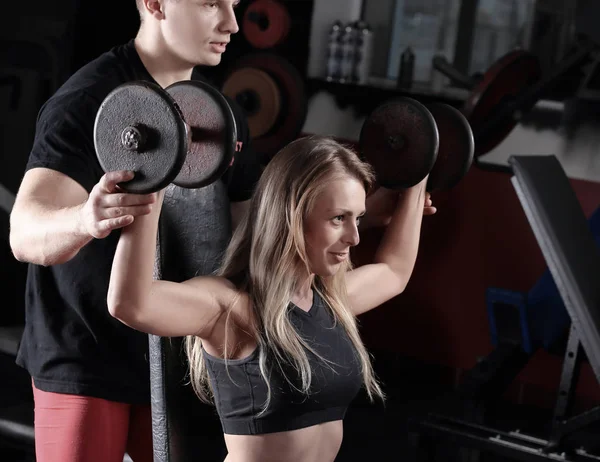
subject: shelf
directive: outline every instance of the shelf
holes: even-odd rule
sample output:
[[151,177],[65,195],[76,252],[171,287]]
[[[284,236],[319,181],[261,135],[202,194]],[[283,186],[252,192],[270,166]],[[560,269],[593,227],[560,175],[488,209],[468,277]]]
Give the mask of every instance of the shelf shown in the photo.
[[368,85],[348,84],[330,81],[319,78],[307,78],[306,83],[309,96],[324,91],[332,94],[340,108],[352,107],[358,115],[367,115],[379,105],[388,100],[398,97],[411,97],[424,104],[435,102],[445,103],[457,108],[461,108],[469,94],[467,90],[449,87],[440,92],[434,92],[429,85],[416,83],[409,89],[396,88],[394,81],[382,79],[371,79]]

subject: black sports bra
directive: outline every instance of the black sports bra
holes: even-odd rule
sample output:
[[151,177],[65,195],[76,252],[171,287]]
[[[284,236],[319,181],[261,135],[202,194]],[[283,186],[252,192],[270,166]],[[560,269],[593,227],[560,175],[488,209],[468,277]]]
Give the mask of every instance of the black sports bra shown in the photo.
[[[307,395],[290,386],[277,367],[272,368],[270,377],[271,391],[271,401],[266,411],[259,416],[267,397],[267,387],[260,373],[257,348],[248,358],[227,361],[227,370],[224,360],[204,352],[216,405],[224,433],[250,435],[286,431],[302,428],[325,422],[343,419],[349,405],[359,391],[363,383],[360,365],[356,352],[341,324],[333,322],[333,316],[318,293],[314,291],[312,308],[307,312],[291,303],[289,313],[292,324],[315,351],[329,362],[325,363],[311,352],[307,352],[312,370],[311,392]],[[299,379],[289,365],[286,374],[291,380]]]

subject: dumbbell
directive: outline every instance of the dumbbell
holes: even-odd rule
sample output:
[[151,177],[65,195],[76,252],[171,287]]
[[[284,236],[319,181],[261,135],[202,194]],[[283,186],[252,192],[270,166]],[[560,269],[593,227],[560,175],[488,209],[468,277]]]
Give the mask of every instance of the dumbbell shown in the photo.
[[184,188],[198,188],[208,185],[220,178],[231,163],[236,148],[237,132],[234,116],[227,100],[218,90],[201,81],[186,81],[178,82],[164,89],[153,82],[136,81],[120,85],[108,94],[101,104],[96,116],[94,127],[94,144],[98,160],[104,171],[129,170],[135,172],[135,177],[130,181],[119,185],[125,192],[145,194],[157,191],[172,183]]
[[474,150],[474,142],[473,133],[468,122],[461,112],[448,104],[440,103],[432,103],[427,106],[409,97],[399,97],[385,102],[374,109],[365,120],[360,133],[359,146],[360,155],[373,166],[379,185],[392,189],[404,189],[416,185],[428,175],[427,191],[446,190],[455,186],[467,172],[473,160]]

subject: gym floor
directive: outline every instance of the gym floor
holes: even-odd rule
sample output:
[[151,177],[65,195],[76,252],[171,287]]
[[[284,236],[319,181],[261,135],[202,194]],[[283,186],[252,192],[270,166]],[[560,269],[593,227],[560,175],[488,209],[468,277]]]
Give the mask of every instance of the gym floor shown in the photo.
[[[394,364],[394,368],[378,366],[375,362],[376,372],[384,383],[387,396],[385,406],[380,403],[372,404],[362,395],[357,398],[349,410],[344,424],[345,428],[344,441],[336,462],[372,461],[412,461],[417,459],[414,449],[410,442],[408,434],[408,423],[410,418],[433,409],[436,402],[452,390],[440,384],[449,382],[441,376],[438,368],[415,363],[404,359],[396,358],[386,359],[387,364]],[[29,376],[14,364],[13,358],[6,355],[0,355],[0,370],[12,372],[5,375],[0,386],[0,407],[6,407],[31,400]],[[21,451],[9,448],[0,441],[0,462],[35,462],[34,458]],[[449,462],[455,460],[452,452],[438,451],[435,462]],[[499,461],[497,457],[487,456],[484,462]]]
[[[424,461],[423,454],[417,454],[409,430],[409,421],[415,417],[440,408],[440,403],[448,403],[447,398],[452,395],[448,373],[437,366],[423,364],[393,355],[376,353],[374,365],[377,374],[383,383],[387,398],[384,406],[381,402],[371,404],[363,393],[356,399],[348,411],[344,424],[344,440],[336,462],[394,461],[411,462]],[[551,418],[551,409],[526,408],[498,400],[488,414],[489,424],[497,428],[529,430],[542,428]],[[20,368],[14,364],[14,357],[0,353],[0,368],[3,378],[0,384],[0,410],[23,403],[31,403],[31,388],[29,376]],[[492,454],[482,454],[479,459],[454,447],[444,447],[436,445],[435,455],[426,462],[462,462],[466,460],[481,462],[503,462],[508,460]],[[9,447],[0,439],[0,462],[35,462],[35,458],[27,453]],[[598,430],[591,431],[584,445],[589,448],[590,440],[596,443]],[[31,405],[30,414],[26,419],[34,419]],[[196,462],[223,462],[208,460]]]
[[[413,371],[407,373],[407,379],[404,387],[400,388],[397,384],[388,384],[386,391],[388,398],[384,407],[381,403],[372,404],[362,395],[358,397],[348,412],[345,422],[345,435],[343,444],[337,461],[394,460],[405,460],[409,459],[390,455],[406,454],[408,445],[406,435],[407,418],[427,408],[427,404],[442,391],[433,386],[425,383],[421,380],[416,380],[417,374]],[[6,355],[0,355],[0,370],[10,371],[0,383],[0,407],[5,408],[23,402],[31,402],[30,384],[28,375],[14,364],[14,359]],[[35,462],[21,451],[9,448],[0,441],[0,461],[5,462]],[[436,381],[429,379],[430,384]],[[386,383],[386,377],[381,378]]]

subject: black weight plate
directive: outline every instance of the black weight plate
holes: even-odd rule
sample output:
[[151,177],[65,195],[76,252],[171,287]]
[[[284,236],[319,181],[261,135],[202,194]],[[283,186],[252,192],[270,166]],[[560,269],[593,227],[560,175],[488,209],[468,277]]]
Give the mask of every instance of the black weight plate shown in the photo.
[[237,131],[234,116],[226,99],[218,90],[206,83],[199,81],[182,81],[169,86],[166,90],[175,100],[191,133],[191,139],[185,161],[173,183],[181,187],[192,188],[199,188],[210,184],[222,176],[231,163],[235,152],[237,140]]
[[441,103],[433,103],[427,106],[435,120],[439,135],[439,146],[437,159],[428,179],[428,191],[445,190],[453,187],[466,175],[473,161],[475,146],[473,133],[470,125],[465,116],[457,109],[447,104]]
[[439,144],[439,136],[435,122],[432,115],[424,105],[414,99],[406,97],[399,97],[384,103],[379,106],[368,116],[363,125],[359,141],[359,149],[361,154],[375,169],[378,184],[391,189],[403,189],[413,186],[421,181],[430,171],[436,161]]
[[[119,186],[127,192],[144,194],[157,191],[168,185],[177,175],[185,159],[188,142],[186,127],[172,98],[159,86],[150,82],[137,81],[121,85],[113,90],[103,101],[96,116],[94,127],[94,144],[99,162],[104,171],[130,170],[135,172],[134,179]],[[136,131],[142,134],[142,140],[137,149],[128,149],[125,144],[126,133],[131,133]]]

